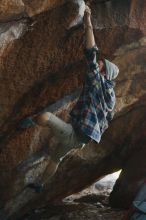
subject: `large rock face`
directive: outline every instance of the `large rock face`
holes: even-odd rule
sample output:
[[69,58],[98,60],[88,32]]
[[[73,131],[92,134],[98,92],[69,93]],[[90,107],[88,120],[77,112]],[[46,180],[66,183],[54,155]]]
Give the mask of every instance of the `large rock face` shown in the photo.
[[[35,206],[59,199],[78,191],[84,188],[103,176],[119,169],[123,170],[111,196],[111,202],[113,206],[128,206],[136,192],[140,183],[145,177],[145,170],[146,164],[144,159],[146,139],[146,120],[145,116],[146,104],[146,74],[145,70],[146,38],[146,24],[145,20],[146,2],[136,0],[90,1],[92,12],[93,23],[97,45],[100,47],[106,57],[114,61],[120,67],[120,72],[116,86],[117,103],[116,108],[116,115],[109,128],[105,133],[100,145],[92,142],[83,149],[72,152],[63,160],[56,174],[48,183],[48,187],[44,193],[37,195],[32,191],[25,187],[30,180],[35,181],[46,168],[48,161],[48,151],[55,153],[55,149],[51,150],[52,140],[48,130],[37,126],[24,130],[17,129],[19,121],[27,116],[37,113],[58,100],[67,94],[71,97],[71,93],[79,88],[82,84],[85,70],[86,71],[83,53],[84,43],[84,31],[81,25],[71,30],[67,30],[68,25],[76,18],[78,11],[78,6],[75,1],[34,1],[16,1],[2,0],[0,7],[0,78],[1,82],[0,103],[0,137],[1,141],[0,152],[0,170],[1,174],[0,191],[0,198],[1,216],[5,215],[4,219],[24,212]],[[70,102],[58,110],[57,114],[67,121],[67,114],[74,103]]]

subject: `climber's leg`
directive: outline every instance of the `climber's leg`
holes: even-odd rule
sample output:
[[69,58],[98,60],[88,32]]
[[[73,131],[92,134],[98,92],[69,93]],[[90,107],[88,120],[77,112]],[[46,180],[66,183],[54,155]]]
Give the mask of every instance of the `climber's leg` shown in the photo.
[[57,117],[53,114],[49,112],[47,112],[38,116],[33,119],[36,123],[42,126],[49,126],[52,132],[56,138],[60,143],[63,147],[64,151],[64,155],[69,151],[72,149],[77,147],[79,145],[87,142],[91,139],[85,135],[80,132],[75,132],[75,131],[72,125],[69,123],[64,122],[64,121]]
[[[42,186],[46,184],[49,179],[54,175],[57,169],[60,162],[61,157],[62,158],[74,148],[78,148],[83,146],[83,144],[87,143],[91,139],[79,132],[78,135],[71,124],[65,122],[54,115],[54,114],[48,112],[43,114],[35,118],[35,122],[43,126],[48,126],[50,127],[53,134],[54,134],[54,139],[55,137],[58,141],[58,142],[57,146],[54,146],[55,148],[53,152],[54,153],[51,153],[48,165],[41,178]],[[34,188],[36,191],[37,192],[40,186],[39,184],[31,184],[31,188]]]
[[[46,184],[50,178],[54,175],[57,169],[61,159],[66,156],[66,154],[70,152],[70,150],[74,148],[78,148],[82,147],[84,143],[88,143],[86,142],[90,140],[89,139],[85,137],[85,138],[81,136],[79,137],[76,136],[76,134],[74,138],[74,130],[72,130],[70,134],[71,138],[71,141],[69,141],[69,136],[67,137],[66,135],[66,142],[65,140],[63,145],[63,142],[61,143],[58,142],[57,147],[56,145],[52,154],[51,152],[50,159],[48,165],[45,170],[41,178],[42,186],[46,185]],[[79,140],[76,140],[77,139]]]
[[42,192],[45,186],[48,181],[55,173],[58,167],[60,160],[59,161],[55,160],[54,159],[50,157],[49,159],[48,157],[48,164],[45,170],[42,175],[39,179],[39,180],[33,183],[30,183],[26,186],[30,188],[31,188],[35,190],[35,192],[39,193]]

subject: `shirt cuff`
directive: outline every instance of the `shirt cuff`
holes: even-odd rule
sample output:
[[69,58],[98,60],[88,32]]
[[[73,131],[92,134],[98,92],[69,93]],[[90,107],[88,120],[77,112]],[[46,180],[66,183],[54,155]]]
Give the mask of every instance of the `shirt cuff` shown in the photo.
[[93,52],[97,52],[99,49],[96,44],[92,47],[90,48],[84,48],[84,53],[87,54],[91,54]]

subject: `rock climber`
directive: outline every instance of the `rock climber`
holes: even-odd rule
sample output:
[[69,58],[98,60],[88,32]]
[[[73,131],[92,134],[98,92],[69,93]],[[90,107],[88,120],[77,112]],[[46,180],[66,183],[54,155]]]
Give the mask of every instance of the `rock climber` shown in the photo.
[[[106,59],[98,59],[97,53],[98,49],[95,43],[95,41],[91,19],[91,12],[90,8],[86,5],[83,22],[84,22],[86,45],[84,51],[87,63],[88,69],[85,78],[81,94],[76,104],[73,108],[70,113],[70,119],[69,124],[63,121],[50,112],[46,112],[38,115],[32,118],[33,122],[41,126],[47,126],[51,128],[52,132],[56,138],[60,142],[62,146],[56,154],[54,158],[50,158],[50,160],[41,180],[43,185],[48,178],[54,174],[56,170],[61,158],[67,154],[71,149],[78,148],[82,147],[83,144],[87,144],[90,140],[94,140],[95,142],[99,143],[104,132],[108,127],[108,123],[111,118],[111,114],[113,111],[115,104],[114,82],[113,81],[117,76],[119,72],[118,68],[115,64],[111,62]],[[41,185],[35,183],[28,185],[37,191]]]

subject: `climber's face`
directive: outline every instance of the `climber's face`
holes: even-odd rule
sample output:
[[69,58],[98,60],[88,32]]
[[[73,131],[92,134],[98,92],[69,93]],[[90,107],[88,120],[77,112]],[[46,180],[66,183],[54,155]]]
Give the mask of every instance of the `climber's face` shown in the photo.
[[106,68],[104,63],[103,60],[99,60],[97,61],[99,68],[99,70],[102,75],[106,75]]

